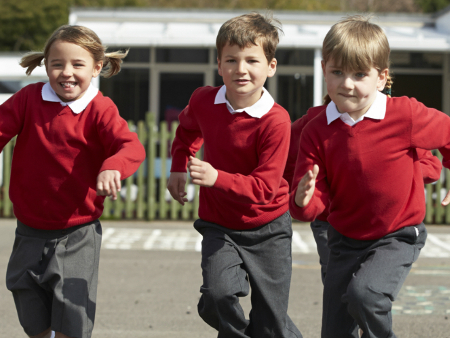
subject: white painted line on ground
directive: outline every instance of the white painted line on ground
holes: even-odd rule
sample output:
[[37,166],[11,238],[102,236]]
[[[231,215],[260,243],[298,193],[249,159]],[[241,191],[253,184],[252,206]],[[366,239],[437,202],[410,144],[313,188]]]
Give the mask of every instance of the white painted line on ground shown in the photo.
[[151,235],[150,235],[146,241],[143,246],[144,250],[148,250],[152,249],[153,245],[157,238],[161,235],[162,231],[160,229],[157,229],[153,230]]
[[[198,232],[193,229],[182,229],[178,230],[168,229],[144,229],[122,228],[104,228],[102,243],[103,249],[140,250],[165,250],[188,251],[201,252],[202,237]],[[421,257],[440,258],[450,257],[450,234],[429,234],[427,243],[421,253]],[[317,254],[316,245],[312,232],[308,230],[301,230],[299,231],[293,231],[292,246],[292,252],[295,254]],[[447,272],[440,272],[440,274],[447,274]]]

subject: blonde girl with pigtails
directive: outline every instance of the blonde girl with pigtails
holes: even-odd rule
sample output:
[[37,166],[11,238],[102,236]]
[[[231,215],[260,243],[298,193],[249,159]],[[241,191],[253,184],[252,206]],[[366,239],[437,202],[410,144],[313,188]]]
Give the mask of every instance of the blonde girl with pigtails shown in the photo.
[[0,150],[17,134],[13,158],[9,193],[17,220],[16,236],[7,270],[6,285],[13,295],[20,323],[27,336],[35,338],[87,338],[91,337],[95,314],[99,258],[102,231],[99,219],[103,210],[103,201],[106,196],[116,199],[121,187],[121,181],[135,172],[145,157],[145,151],[136,134],[130,131],[125,120],[121,118],[115,104],[90,83],[97,76],[111,77],[120,71],[121,63],[127,52],[105,53],[105,48],[96,34],[87,27],[65,25],[57,29],[48,40],[43,52],[30,52],[23,57],[20,63],[28,75],[38,66],[45,66],[49,82],[30,84],[20,90],[0,106]]

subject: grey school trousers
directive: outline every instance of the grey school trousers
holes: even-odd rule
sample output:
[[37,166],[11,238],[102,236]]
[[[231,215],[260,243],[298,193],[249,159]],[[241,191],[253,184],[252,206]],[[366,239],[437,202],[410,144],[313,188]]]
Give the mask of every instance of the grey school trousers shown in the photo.
[[426,241],[427,233],[423,223],[416,226],[405,227],[380,239],[368,241],[355,240],[344,236],[330,226],[328,233],[328,243],[330,250],[330,254],[324,286],[322,327],[322,338],[358,338],[358,327],[363,331],[362,338],[391,338],[396,337],[392,329],[392,320],[391,313],[392,303],[396,298],[411,268],[412,263],[416,261]]
[[319,256],[321,268],[321,274],[322,282],[323,284],[325,279],[329,257],[329,253],[330,251],[328,245],[328,229],[331,225],[327,222],[315,219],[312,223],[311,221],[310,226],[316,243],[317,249]]
[[[199,290],[202,294],[198,306],[199,315],[208,324],[217,330],[219,338],[296,338],[303,337],[287,314],[292,267],[291,247],[292,230],[290,213],[286,213],[269,223],[255,229],[242,231],[230,229],[198,219],[193,226],[203,235],[202,246],[202,264],[203,284]],[[247,320],[239,302],[239,298],[249,295],[249,283],[252,291],[251,296],[252,309]]]

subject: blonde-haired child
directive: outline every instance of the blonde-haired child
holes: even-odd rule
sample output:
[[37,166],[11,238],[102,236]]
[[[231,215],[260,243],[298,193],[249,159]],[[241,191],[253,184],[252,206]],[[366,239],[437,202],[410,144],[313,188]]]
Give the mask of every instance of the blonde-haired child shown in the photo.
[[[358,337],[358,328],[362,329],[362,337],[393,337],[391,311],[392,305],[407,275],[425,243],[426,231],[424,224],[425,204],[422,172],[416,149],[439,149],[444,156],[444,166],[450,167],[450,117],[434,109],[428,108],[413,98],[401,97],[390,98],[379,92],[385,86],[388,76],[390,47],[382,29],[365,17],[353,16],[343,20],[332,27],[324,39],[322,68],[331,101],[325,109],[307,124],[302,133],[293,182],[293,191],[290,197],[290,209],[293,217],[305,221],[311,221],[327,209],[329,213],[328,243],[330,254],[324,283],[322,337]],[[448,194],[443,203],[448,204]]]
[[136,134],[129,130],[126,121],[121,118],[115,105],[109,98],[105,97],[91,84],[91,79],[101,74],[103,69],[106,77],[119,73],[121,60],[127,54],[120,52],[108,54],[97,35],[87,27],[66,25],[58,28],[48,40],[43,52],[32,52],[22,57],[21,64],[30,73],[44,62],[49,82],[32,84],[23,88],[0,106],[0,150],[12,137],[17,136],[12,165],[10,195],[17,220],[16,237],[7,270],[6,285],[13,295],[20,323],[28,336],[39,338],[56,337],[90,338],[94,322],[101,234],[100,217],[105,196],[116,198],[121,185],[120,181],[134,173],[145,157],[145,151]]

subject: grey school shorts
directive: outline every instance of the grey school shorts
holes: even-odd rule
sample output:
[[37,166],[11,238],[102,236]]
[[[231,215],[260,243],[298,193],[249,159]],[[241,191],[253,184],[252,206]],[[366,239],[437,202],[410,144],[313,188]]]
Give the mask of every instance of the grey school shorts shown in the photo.
[[6,275],[6,285],[13,295],[20,323],[24,329],[25,333],[30,336],[36,335],[51,327],[52,331],[60,332],[70,337],[83,338],[91,337],[95,314],[99,259],[102,233],[100,222],[97,220],[90,223],[77,226],[62,230],[40,230],[29,227],[18,221],[15,240]]

